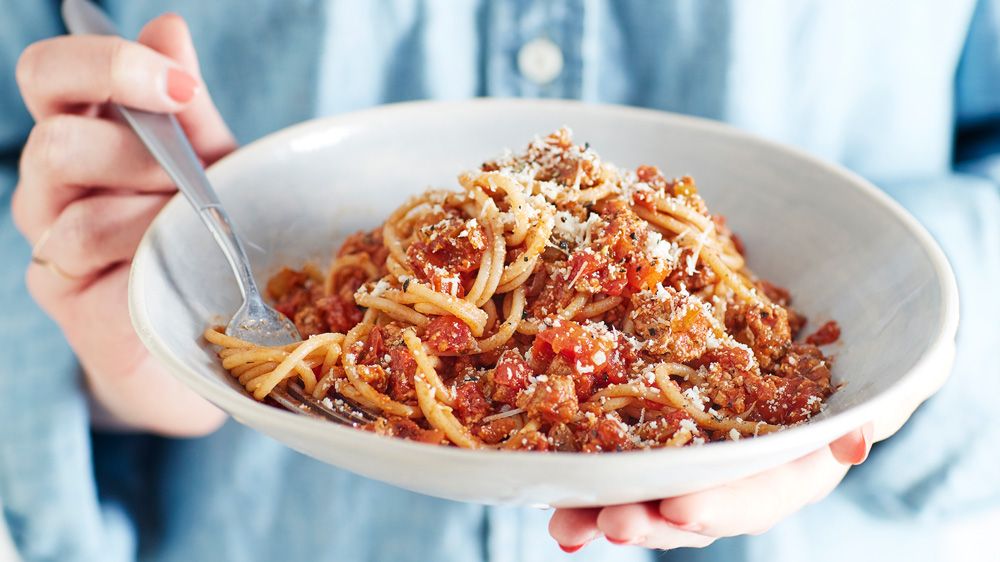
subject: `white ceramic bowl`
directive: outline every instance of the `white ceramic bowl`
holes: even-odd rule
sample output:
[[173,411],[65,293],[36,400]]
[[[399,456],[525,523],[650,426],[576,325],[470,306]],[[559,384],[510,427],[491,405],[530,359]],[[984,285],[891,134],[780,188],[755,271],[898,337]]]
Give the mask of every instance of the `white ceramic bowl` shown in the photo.
[[579,142],[588,141],[606,160],[627,167],[655,163],[669,175],[692,174],[711,209],[724,214],[746,243],[750,267],[764,277],[793,291],[796,306],[815,322],[836,318],[844,330],[832,374],[846,385],[829,400],[828,409],[806,425],[759,438],[679,449],[593,455],[459,450],[392,439],[299,416],[253,401],[230,379],[200,335],[206,326],[227,319],[239,305],[239,294],[226,262],[186,201],[176,197],[156,219],[137,252],[132,269],[129,298],[133,323],[143,342],[171,373],[241,422],[315,458],[371,478],[430,495],[469,502],[569,506],[616,504],[691,492],[772,467],[815,450],[917,392],[951,363],[957,324],[957,291],[949,265],[937,245],[912,217],[866,181],[841,168],[713,122],[652,111],[564,102],[482,100],[469,102],[400,104],[301,124],[254,142],[215,164],[208,174],[243,236],[260,281],[284,265],[298,266],[310,259],[323,265],[346,234],[378,225],[406,196],[432,186],[457,186],[456,175],[509,148],[520,149],[532,138],[568,124]]

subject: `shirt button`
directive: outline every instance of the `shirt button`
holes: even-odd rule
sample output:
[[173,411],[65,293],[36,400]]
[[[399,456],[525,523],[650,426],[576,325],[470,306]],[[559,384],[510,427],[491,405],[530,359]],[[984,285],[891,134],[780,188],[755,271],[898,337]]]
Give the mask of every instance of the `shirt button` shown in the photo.
[[546,38],[536,38],[522,46],[518,53],[517,62],[520,73],[528,79],[537,84],[547,84],[556,78],[563,69],[563,55],[559,47],[553,42]]

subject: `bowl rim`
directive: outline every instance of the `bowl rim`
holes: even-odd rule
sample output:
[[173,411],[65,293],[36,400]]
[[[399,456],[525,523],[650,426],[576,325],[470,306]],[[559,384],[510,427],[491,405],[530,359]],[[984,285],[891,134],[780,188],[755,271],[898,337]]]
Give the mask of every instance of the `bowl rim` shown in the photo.
[[695,447],[650,449],[597,455],[568,452],[533,452],[484,449],[474,450],[420,443],[380,435],[300,415],[261,403],[225,384],[210,379],[171,353],[168,346],[158,335],[145,307],[146,289],[143,283],[143,265],[153,258],[153,234],[164,226],[165,216],[173,207],[187,205],[177,193],[154,219],[137,248],[129,274],[128,303],[133,327],[145,347],[173,376],[244,425],[247,419],[269,416],[270,420],[262,424],[277,430],[303,434],[325,431],[337,433],[339,442],[362,449],[379,446],[397,448],[400,453],[418,454],[432,462],[477,462],[530,463],[540,469],[561,468],[569,462],[577,469],[605,467],[628,460],[668,464],[682,460],[692,463],[712,463],[755,453],[764,455],[818,443],[820,434],[829,441],[872,419],[883,405],[904,397],[922,378],[931,376],[928,369],[951,368],[959,317],[959,297],[956,281],[946,255],[926,229],[895,200],[856,173],[797,148],[757,136],[718,121],[652,109],[568,100],[546,100],[507,98],[480,98],[458,101],[416,101],[396,103],[301,122],[269,134],[240,147],[213,164],[207,172],[210,177],[239,166],[241,161],[259,152],[287,146],[299,138],[339,127],[364,126],[376,119],[392,119],[412,113],[435,112],[439,114],[467,111],[515,111],[527,109],[560,109],[614,115],[688,129],[698,129],[717,136],[785,154],[839,178],[889,212],[918,243],[931,263],[941,294],[938,329],[930,346],[926,347],[912,368],[881,393],[864,399],[840,413],[770,434],[742,440],[713,442]]

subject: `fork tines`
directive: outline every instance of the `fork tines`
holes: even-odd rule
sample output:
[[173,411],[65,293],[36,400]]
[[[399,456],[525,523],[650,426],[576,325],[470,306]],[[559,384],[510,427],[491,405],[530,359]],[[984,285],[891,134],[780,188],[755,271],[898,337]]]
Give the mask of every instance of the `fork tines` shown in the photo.
[[271,391],[269,395],[281,406],[291,411],[324,419],[345,425],[356,426],[366,424],[376,420],[377,416],[365,408],[343,399],[319,401],[305,393],[301,386],[296,382],[282,386],[280,385]]

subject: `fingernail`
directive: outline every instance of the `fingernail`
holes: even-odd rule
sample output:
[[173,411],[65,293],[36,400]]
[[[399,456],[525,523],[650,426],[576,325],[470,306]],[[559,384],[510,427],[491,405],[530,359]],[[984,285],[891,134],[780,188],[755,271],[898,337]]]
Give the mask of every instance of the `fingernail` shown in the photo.
[[853,464],[858,465],[862,464],[867,458],[870,452],[873,442],[873,424],[867,423],[861,427],[862,442],[861,445],[862,448],[861,453],[858,458]]
[[673,527],[683,531],[692,532],[699,532],[704,528],[700,523],[692,522],[682,522],[676,521],[666,517],[663,518],[667,523]]
[[606,540],[612,544],[621,545],[631,545],[643,543],[645,539],[644,537],[640,537],[629,539],[621,539],[605,536]]
[[624,539],[619,539],[608,536],[605,536],[606,540],[611,543],[619,545],[624,545],[629,543],[631,541]]
[[559,544],[560,549],[567,553],[572,553],[576,552],[585,546],[585,544],[583,544],[572,546],[568,546]]
[[197,80],[185,71],[175,68],[170,68],[167,73],[167,94],[175,101],[179,103],[187,103],[193,98],[198,88],[198,84]]

